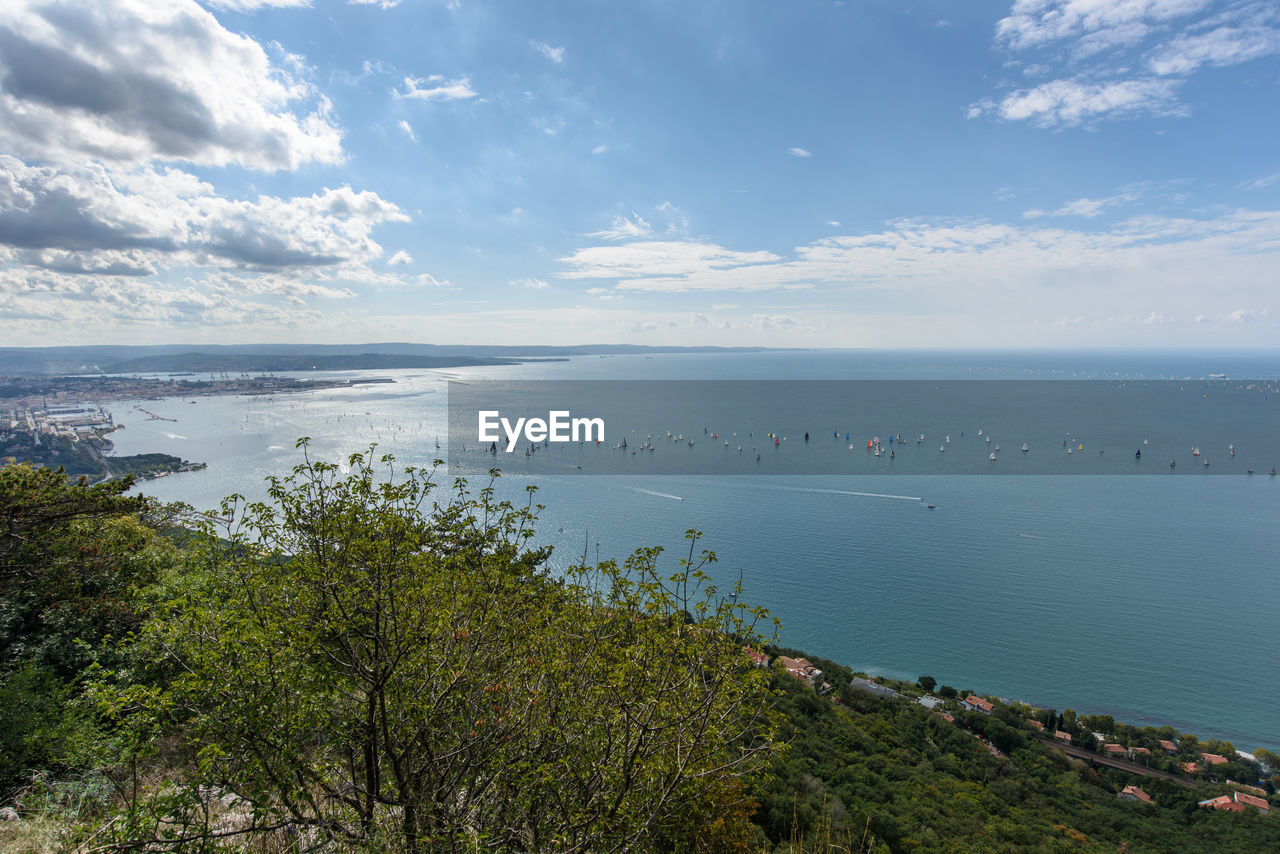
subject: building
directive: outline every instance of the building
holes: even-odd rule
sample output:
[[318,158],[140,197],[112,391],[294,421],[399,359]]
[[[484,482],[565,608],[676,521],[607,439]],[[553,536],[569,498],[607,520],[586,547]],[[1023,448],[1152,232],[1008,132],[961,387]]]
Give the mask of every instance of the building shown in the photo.
[[1169,740],[1160,740],[1159,745],[1167,755],[1176,755],[1178,751],[1178,746]]
[[1245,805],[1235,802],[1229,795],[1223,795],[1218,797],[1198,802],[1200,807],[1204,807],[1235,812],[1245,812]]
[[994,708],[993,704],[981,698],[971,694],[960,702],[967,710],[974,711],[978,711],[990,715]]
[[1225,757],[1220,755],[1207,753],[1202,753],[1200,758],[1210,765],[1218,765],[1227,764],[1229,760]]
[[1151,796],[1136,786],[1128,785],[1121,792],[1118,797],[1124,800],[1134,801],[1148,803],[1152,801]]
[[745,648],[749,659],[754,666],[761,667],[766,667],[769,662],[769,656],[763,652],[750,647]]
[[1266,799],[1237,790],[1234,794],[1234,801],[1238,804],[1244,806],[1252,807],[1265,814],[1269,814],[1270,804]]
[[793,658],[786,656],[778,656],[776,659],[791,676],[813,685],[817,684],[823,672],[805,658]]
[[1054,733],[1054,738],[1064,742],[1070,744],[1072,740],[1071,734],[1064,730],[1059,730]]
[[1109,743],[1102,746],[1103,747],[1104,752],[1111,755],[1127,754],[1127,749],[1122,745],[1114,743]]
[[1225,784],[1233,787],[1238,790],[1264,798],[1268,795],[1265,790],[1258,787],[1245,784],[1228,779]]
[[851,688],[881,697],[890,698],[894,698],[899,696],[899,692],[887,687],[860,677],[855,677],[850,684]]
[[931,710],[936,709],[943,705],[942,700],[931,696],[920,697],[917,702],[924,707]]

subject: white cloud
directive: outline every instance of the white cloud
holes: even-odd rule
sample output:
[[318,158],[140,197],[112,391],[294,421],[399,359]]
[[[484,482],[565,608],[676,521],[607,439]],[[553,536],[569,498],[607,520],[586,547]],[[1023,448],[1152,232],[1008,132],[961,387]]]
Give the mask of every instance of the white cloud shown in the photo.
[[565,60],[564,56],[565,52],[565,47],[553,47],[548,44],[531,39],[529,44],[545,57],[556,64],[563,64]]
[[608,146],[603,144],[594,147],[591,153],[594,155],[599,155],[604,153],[608,151]]
[[224,199],[192,175],[175,170],[111,173],[98,163],[76,168],[35,167],[7,155],[0,155],[0,243],[22,250],[63,250],[88,263],[98,253],[135,252],[135,258],[158,267],[231,265],[262,269],[329,267],[349,262],[364,263],[382,253],[369,234],[377,223],[408,220],[398,207],[369,192],[355,192],[349,187],[327,188],[312,196],[287,199],[261,195],[255,202]]
[[1140,115],[1171,116],[1186,115],[1188,111],[1176,98],[1179,80],[1150,79],[1091,83],[1075,80],[1054,80],[1029,89],[1018,90],[1003,97],[998,103],[989,100],[972,105],[967,116],[974,118],[985,113],[994,113],[1005,120],[1016,121],[1026,120],[1040,127],[1079,126],[1100,118],[1113,119]]
[[[292,169],[309,162],[336,163],[342,159],[341,133],[329,116],[329,102],[299,75],[297,58],[287,58],[290,70],[272,63],[263,47],[249,37],[227,31],[211,14],[190,0],[159,4],[142,0],[108,0],[75,6],[74,15],[55,0],[9,0],[0,6],[0,150],[31,160],[67,163],[86,157],[109,163],[135,164],[157,159],[209,165],[238,165],[262,170]],[[311,110],[303,116],[292,111],[296,105]]]
[[385,10],[395,8],[400,4],[400,0],[347,0],[348,5],[376,5]]
[[812,153],[805,149],[798,147],[792,147],[787,150],[787,153],[792,156],[798,158],[809,158],[813,157]]
[[633,212],[631,217],[615,215],[609,227],[600,231],[594,232],[587,236],[613,240],[634,239],[652,236],[652,228],[649,222]]
[[432,75],[426,78],[404,77],[404,91],[393,91],[395,97],[428,101],[441,101],[464,100],[476,97],[478,93],[471,88],[469,76],[447,80],[441,75]]
[[529,278],[522,278],[509,281],[509,286],[531,289],[544,289],[548,287],[548,283],[544,280],[537,278],[527,277]]
[[1243,188],[1253,190],[1262,189],[1271,186],[1280,180],[1280,173],[1275,173],[1270,175],[1259,178],[1245,184]]
[[1017,50],[1092,34],[1114,34],[1113,44],[1136,38],[1153,24],[1164,24],[1206,9],[1211,0],[1083,0],[1016,0],[1008,17],[1000,20],[996,28],[997,39]]
[[413,259],[405,250],[399,250],[392,255],[387,261],[388,265],[393,266],[407,265],[413,263]]
[[263,8],[310,8],[312,0],[202,0],[204,5],[214,8],[243,12],[251,12]]
[[1009,15],[996,24],[996,44],[1019,57],[1005,63],[1016,66],[1026,57],[1023,74],[1030,78],[1056,74],[1060,79],[1029,89],[982,100],[969,107],[968,118],[992,114],[1011,121],[1028,121],[1040,127],[1078,126],[1101,118],[1118,119],[1146,116],[1188,116],[1191,110],[1178,99],[1181,84],[1203,67],[1236,65],[1280,52],[1280,6],[1257,0],[1240,0],[1223,6],[1210,0],[1015,0]]
[[1163,46],[1149,61],[1150,69],[1159,75],[1190,74],[1205,65],[1218,67],[1238,64],[1280,52],[1280,30],[1260,22],[1247,26],[1222,26],[1208,32],[1191,35],[1180,35],[1168,44]]
[[[768,252],[737,252],[712,244],[684,241],[649,241],[630,243],[614,247],[597,247],[582,249],[560,260],[570,268],[559,276],[570,279],[618,279],[618,288],[624,290],[679,292],[693,290],[753,290],[743,274],[752,265],[779,261],[779,257]],[[767,288],[777,287],[771,282]]]
[[[1275,289],[1274,269],[1280,269],[1280,211],[1239,210],[1207,219],[1136,216],[1105,228],[1088,230],[966,221],[899,221],[876,233],[827,238],[795,248],[788,258],[766,251],[734,251],[706,241],[638,241],[621,245],[584,248],[562,259],[562,278],[602,280],[623,291],[665,292],[753,292],[819,288],[883,294],[895,306],[907,292],[913,301],[943,313],[961,311],[978,299],[1057,312],[1053,316],[1074,316],[1085,294],[1107,303],[1131,294],[1135,304],[1128,309],[1135,318],[1194,316],[1206,281],[1214,281],[1219,298],[1246,298]],[[860,296],[859,305],[876,304]]]
[[402,120],[397,123],[400,130],[408,136],[410,140],[416,143],[416,136],[412,128],[407,121]]

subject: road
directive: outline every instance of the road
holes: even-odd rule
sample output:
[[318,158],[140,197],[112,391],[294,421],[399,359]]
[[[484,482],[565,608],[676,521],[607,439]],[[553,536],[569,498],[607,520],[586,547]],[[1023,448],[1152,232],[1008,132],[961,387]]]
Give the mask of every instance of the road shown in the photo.
[[1100,754],[1065,744],[1057,739],[1041,738],[1042,742],[1063,752],[1069,756],[1089,761],[1098,764],[1141,775],[1172,781],[1188,788],[1196,788],[1198,783],[1168,772],[1139,765],[1131,762]]

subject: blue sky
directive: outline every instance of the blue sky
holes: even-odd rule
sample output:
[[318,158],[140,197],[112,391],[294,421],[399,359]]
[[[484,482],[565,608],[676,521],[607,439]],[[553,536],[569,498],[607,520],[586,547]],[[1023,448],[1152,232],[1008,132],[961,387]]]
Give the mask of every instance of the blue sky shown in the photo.
[[796,346],[1276,346],[1280,309],[1280,6],[1253,0],[1004,0],[1000,2],[553,1],[549,2],[270,0],[7,0],[0,9],[0,340],[7,344],[424,341],[430,343],[607,343]]

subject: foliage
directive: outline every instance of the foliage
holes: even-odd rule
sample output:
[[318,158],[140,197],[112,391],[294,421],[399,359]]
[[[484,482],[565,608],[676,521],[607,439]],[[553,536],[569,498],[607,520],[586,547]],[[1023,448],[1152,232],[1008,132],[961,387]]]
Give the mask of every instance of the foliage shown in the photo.
[[[176,674],[165,691],[135,693],[182,735],[194,759],[192,786],[165,801],[135,803],[130,822],[141,838],[177,849],[229,833],[269,833],[287,827],[315,842],[411,851],[491,847],[507,850],[586,850],[681,849],[697,837],[691,831],[720,822],[723,839],[740,838],[746,829],[747,781],[768,754],[767,674],[751,665],[743,644],[755,641],[754,622],[765,615],[718,595],[702,571],[712,554],[695,554],[697,532],[690,532],[690,555],[673,575],[663,576],[659,549],[643,549],[619,565],[578,566],[558,580],[543,569],[548,550],[529,547],[535,508],[494,501],[492,483],[473,500],[459,481],[450,500],[436,503],[432,474],[357,454],[345,476],[337,465],[308,460],[270,487],[271,503],[225,504],[226,531],[209,526],[190,552],[187,589],[151,624],[146,641]],[[209,790],[228,803],[221,817],[204,808]]]
[[153,583],[172,559],[169,547],[136,515],[148,511],[145,500],[123,496],[128,480],[90,487],[83,481],[69,483],[62,471],[13,464],[0,470],[0,633],[0,792],[9,792],[28,781],[32,769],[72,769],[99,761],[103,747],[92,703],[82,695],[87,671],[94,666],[116,667],[124,661],[114,643],[142,625],[133,603],[135,589]]

